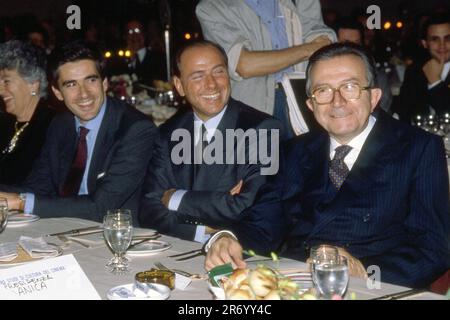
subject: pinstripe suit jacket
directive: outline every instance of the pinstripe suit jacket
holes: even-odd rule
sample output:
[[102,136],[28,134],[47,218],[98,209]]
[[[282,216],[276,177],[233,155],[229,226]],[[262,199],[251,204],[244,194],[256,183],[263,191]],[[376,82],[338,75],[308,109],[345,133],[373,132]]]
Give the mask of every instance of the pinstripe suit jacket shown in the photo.
[[346,248],[350,253],[361,260],[365,266],[376,265],[381,268],[381,281],[416,287],[426,286],[449,267],[449,237],[450,223],[448,175],[442,140],[438,137],[395,120],[380,111],[375,125],[368,137],[350,173],[339,191],[333,190],[328,177],[329,153],[329,136],[325,133],[305,134],[290,141],[286,147],[283,169],[276,180],[264,187],[259,201],[251,210],[246,223],[236,226],[234,230],[245,247],[255,248],[260,251],[275,250],[284,239],[282,249],[285,255],[303,260],[309,246],[318,243],[330,243]]

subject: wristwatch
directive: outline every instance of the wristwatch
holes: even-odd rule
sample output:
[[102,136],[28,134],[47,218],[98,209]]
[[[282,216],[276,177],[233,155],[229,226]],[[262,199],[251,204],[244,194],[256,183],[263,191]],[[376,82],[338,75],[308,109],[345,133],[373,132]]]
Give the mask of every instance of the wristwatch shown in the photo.
[[26,196],[26,195],[21,193],[20,195],[19,193],[19,200],[20,198],[19,206],[18,210],[23,212],[25,208]]

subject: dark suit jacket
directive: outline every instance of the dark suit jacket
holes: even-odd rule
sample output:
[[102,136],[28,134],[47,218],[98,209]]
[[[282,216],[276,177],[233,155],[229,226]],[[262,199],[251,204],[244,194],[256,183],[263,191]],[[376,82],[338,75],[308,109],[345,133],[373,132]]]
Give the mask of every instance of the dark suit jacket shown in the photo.
[[417,115],[430,114],[429,107],[430,106],[435,110],[437,114],[442,114],[446,112],[450,112],[450,72],[447,76],[445,80],[428,91],[428,81],[422,69],[423,64],[415,64],[407,68],[404,79],[398,99],[396,103],[394,112],[398,113],[401,120],[410,121]]
[[118,57],[113,58],[108,60],[105,71],[108,77],[113,75],[130,74],[136,74],[140,83],[153,87],[153,80],[160,80],[167,81],[165,57],[163,53],[147,48],[146,53],[143,60],[136,65],[135,68],[130,67],[131,60]]
[[339,191],[334,190],[328,178],[329,152],[329,136],[324,133],[306,134],[293,139],[286,148],[283,170],[280,176],[261,191],[262,197],[246,216],[248,220],[233,228],[246,248],[255,248],[260,251],[276,250],[285,235],[289,235],[283,247],[285,255],[302,260],[306,258],[307,249],[313,244],[328,243],[343,247],[360,260],[365,266],[376,265],[381,268],[381,281],[414,287],[421,287],[429,284],[449,267],[449,234],[450,230],[449,185],[446,161],[441,138],[395,120],[380,111],[377,122],[368,137],[350,173]]
[[[47,130],[54,115],[54,111],[48,108],[45,101],[41,100],[36,109],[28,125],[22,133],[18,141],[14,150],[10,153],[0,154],[0,184],[14,185],[22,183],[31,171],[33,163],[39,155],[46,139]],[[11,115],[0,128],[0,133],[3,142],[0,145],[0,152],[9,146],[10,141],[14,135],[15,131],[14,126],[15,118]]]
[[47,139],[40,156],[36,161],[30,174],[20,189],[14,190],[19,192],[28,191],[36,195],[33,213],[43,217],[76,217],[98,221],[102,221],[104,215],[108,209],[121,208],[131,209],[135,225],[137,225],[137,213],[143,178],[152,154],[154,140],[156,132],[156,127],[145,115],[117,100],[108,98],[104,117],[96,141],[90,165],[88,180],[88,188],[89,194],[64,198],[58,197],[58,191],[64,182],[69,171],[76,148],[77,140],[74,117],[72,113],[64,113],[54,118],[48,130]]
[[[193,240],[195,235],[196,224],[202,224],[217,228],[225,228],[241,220],[243,210],[252,205],[256,194],[267,177],[260,174],[261,163],[251,164],[237,164],[236,160],[230,162],[233,164],[203,164],[194,180],[194,166],[190,164],[175,165],[171,159],[171,154],[178,141],[171,141],[171,136],[173,131],[180,128],[186,129],[193,139],[194,118],[193,111],[171,119],[160,128],[159,137],[149,169],[144,188],[145,195],[141,201],[140,222],[142,226],[155,228],[161,232],[186,239]],[[230,99],[227,109],[217,129],[222,132],[225,140],[225,129],[279,129],[280,125],[278,121],[266,114],[258,111],[238,101]],[[164,192],[171,188],[188,190],[182,199],[177,211],[171,211],[164,206],[161,201]],[[243,187],[239,195],[231,196],[229,192],[242,178]],[[234,147],[236,159],[238,146],[235,142]]]

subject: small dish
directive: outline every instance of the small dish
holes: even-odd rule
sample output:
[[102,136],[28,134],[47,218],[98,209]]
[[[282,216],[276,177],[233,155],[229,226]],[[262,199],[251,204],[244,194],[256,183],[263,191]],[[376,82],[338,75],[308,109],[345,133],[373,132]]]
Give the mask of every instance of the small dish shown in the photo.
[[110,300],[165,300],[169,298],[170,294],[170,288],[164,285],[158,284],[152,284],[146,294],[143,290],[138,289],[134,283],[130,283],[123,285],[117,286],[111,289],[107,293],[107,298]]
[[157,253],[170,249],[172,245],[164,241],[152,240],[150,240],[136,245],[127,250],[127,255],[145,255]]

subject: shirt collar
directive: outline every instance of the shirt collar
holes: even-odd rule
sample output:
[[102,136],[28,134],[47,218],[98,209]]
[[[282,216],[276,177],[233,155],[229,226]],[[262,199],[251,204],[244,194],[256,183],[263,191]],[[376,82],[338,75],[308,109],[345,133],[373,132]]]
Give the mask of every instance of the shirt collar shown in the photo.
[[136,52],[137,56],[138,54],[139,62],[142,62],[144,60],[146,52],[146,48],[145,47],[140,49]]
[[[363,146],[376,121],[376,118],[370,114],[366,128],[349,142],[348,141],[347,145],[352,147],[352,151],[356,151],[359,153]],[[330,155],[332,155],[337,147],[341,146],[342,144],[337,141],[337,140],[330,136]]]
[[221,112],[206,121],[201,120],[195,112],[194,113],[194,122],[199,122],[199,125],[204,124],[206,128],[208,131],[213,130],[215,130],[218,126],[227,108],[227,105],[225,105]]
[[92,119],[88,121],[83,125],[81,124],[79,119],[75,116],[74,115],[75,120],[75,124],[78,133],[80,125],[85,127],[85,128],[89,129],[89,132],[98,131],[102,122],[105,113],[106,105],[107,98],[105,96],[105,99],[97,115]]
[[441,80],[444,81],[447,77],[450,70],[450,61],[449,61],[444,64],[443,69],[441,75]]

